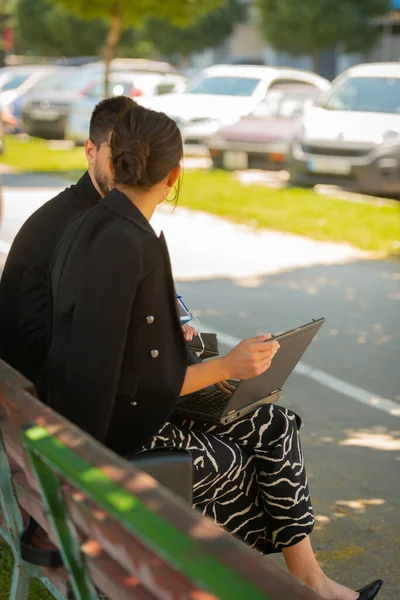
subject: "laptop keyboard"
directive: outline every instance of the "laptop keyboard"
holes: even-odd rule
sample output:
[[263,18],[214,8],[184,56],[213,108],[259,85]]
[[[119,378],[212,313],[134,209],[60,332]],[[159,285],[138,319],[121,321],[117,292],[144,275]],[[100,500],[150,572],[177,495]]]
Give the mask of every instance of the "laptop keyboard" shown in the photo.
[[201,397],[196,397],[192,396],[180,402],[178,408],[193,411],[197,411],[206,412],[212,414],[220,412],[226,405],[229,400],[229,398],[222,393],[217,390],[216,389],[215,393],[211,392]]
[[[216,389],[213,389],[212,391],[205,393],[200,392],[199,394],[195,393],[189,396],[184,400],[179,403],[178,408],[193,411],[198,411],[213,414],[222,412],[226,405],[229,401],[231,397]],[[238,381],[233,380],[228,382],[237,387]]]

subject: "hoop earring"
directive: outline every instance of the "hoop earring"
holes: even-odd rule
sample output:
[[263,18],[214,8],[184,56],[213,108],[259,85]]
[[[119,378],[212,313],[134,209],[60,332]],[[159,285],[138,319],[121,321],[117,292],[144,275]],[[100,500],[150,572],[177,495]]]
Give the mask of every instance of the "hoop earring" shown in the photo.
[[109,191],[112,191],[114,189],[115,185],[113,180],[111,178],[108,183],[108,187]]
[[174,197],[170,199],[168,199],[168,195],[169,195],[171,188],[166,187],[164,191],[164,200],[170,203],[171,203],[175,202],[177,198],[178,192],[177,186],[176,185],[171,189],[174,189]]

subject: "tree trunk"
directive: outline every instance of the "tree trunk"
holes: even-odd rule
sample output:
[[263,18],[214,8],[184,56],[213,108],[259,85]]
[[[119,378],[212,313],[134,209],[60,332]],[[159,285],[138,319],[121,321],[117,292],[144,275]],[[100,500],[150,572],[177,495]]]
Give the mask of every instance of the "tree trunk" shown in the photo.
[[110,64],[115,55],[117,47],[120,41],[122,24],[122,5],[121,0],[116,0],[113,5],[112,8],[110,24],[106,39],[104,50],[105,69],[104,92],[104,96],[108,98],[109,92],[108,88],[110,69]]
[[5,26],[6,16],[7,0],[3,0],[0,4],[0,68],[4,67],[5,65],[6,51],[5,53],[3,34],[4,36],[4,30]]

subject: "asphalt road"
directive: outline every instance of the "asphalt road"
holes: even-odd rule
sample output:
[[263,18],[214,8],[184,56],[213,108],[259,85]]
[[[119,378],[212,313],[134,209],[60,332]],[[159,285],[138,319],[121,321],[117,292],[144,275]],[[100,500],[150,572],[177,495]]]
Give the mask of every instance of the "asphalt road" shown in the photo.
[[[208,275],[205,268],[196,279],[178,278],[177,287],[187,303],[198,315],[202,324],[221,333],[221,350],[227,351],[230,343],[261,331],[280,332],[321,316],[326,317],[326,324],[304,357],[304,362],[320,374],[318,381],[309,374],[294,373],[287,382],[280,402],[299,413],[303,420],[302,437],[317,523],[313,537],[314,546],[328,574],[355,589],[379,577],[387,581],[379,600],[398,600],[400,596],[400,274],[400,263],[395,261],[369,260],[353,257],[351,261],[325,264],[286,265],[249,280],[235,278],[233,273]],[[0,251],[5,253],[22,221],[38,206],[53,194],[54,190],[27,187],[23,189],[8,188],[0,234]],[[210,230],[205,230],[202,237],[195,234],[197,252],[191,251],[199,263],[211,260],[202,250],[201,238],[210,243]],[[173,259],[184,252],[187,241],[183,237],[181,247],[173,247]],[[215,262],[223,252],[221,246],[215,250]],[[25,181],[24,186],[35,185],[32,181]]]
[[397,600],[400,596],[400,356],[400,264],[396,262],[362,260],[348,264],[300,268],[266,276],[254,287],[242,287],[228,279],[221,279],[179,283],[178,288],[187,303],[209,327],[240,338],[262,331],[280,332],[321,316],[326,317],[326,324],[303,358],[307,364],[339,380],[339,390],[350,384],[367,392],[371,402],[377,397],[389,398],[399,409],[395,414],[369,406],[350,396],[295,372],[287,382],[281,402],[298,413],[303,419],[302,438],[317,521],[313,542],[319,558],[329,575],[356,589],[377,577],[385,579],[387,584],[379,596],[384,600]]

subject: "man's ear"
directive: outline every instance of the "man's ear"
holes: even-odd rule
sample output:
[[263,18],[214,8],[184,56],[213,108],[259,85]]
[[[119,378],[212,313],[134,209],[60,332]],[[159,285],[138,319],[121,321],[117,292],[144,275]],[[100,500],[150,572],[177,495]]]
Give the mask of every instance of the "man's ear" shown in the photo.
[[85,152],[87,160],[90,165],[94,164],[96,158],[97,150],[96,145],[89,139],[87,139],[85,143]]

